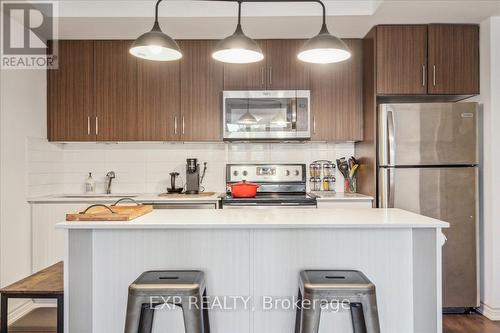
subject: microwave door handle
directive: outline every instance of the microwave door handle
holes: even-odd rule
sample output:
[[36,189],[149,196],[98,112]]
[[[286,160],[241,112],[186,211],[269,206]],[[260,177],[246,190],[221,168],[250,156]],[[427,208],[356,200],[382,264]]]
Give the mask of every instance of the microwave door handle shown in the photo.
[[293,99],[292,104],[292,129],[297,129],[297,99]]

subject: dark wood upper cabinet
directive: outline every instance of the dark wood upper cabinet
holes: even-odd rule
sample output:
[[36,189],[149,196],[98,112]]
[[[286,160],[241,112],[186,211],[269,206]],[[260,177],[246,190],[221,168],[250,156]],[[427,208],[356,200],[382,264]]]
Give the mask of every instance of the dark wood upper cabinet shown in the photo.
[[387,26],[378,26],[376,30],[376,65],[377,71],[376,80],[377,94],[382,95],[421,95],[427,93],[427,25],[389,25]]
[[312,140],[317,141],[358,141],[363,139],[362,74],[362,40],[351,39],[344,40],[351,50],[352,54],[351,58],[343,62],[326,65],[310,65],[312,125]]
[[302,62],[297,59],[297,53],[305,41],[301,40],[285,39],[278,39],[274,40],[258,40],[257,42],[262,49],[264,56],[264,60],[251,64],[224,64],[224,90],[302,90],[309,89],[309,74],[308,67]]
[[223,64],[213,59],[211,55],[217,41],[203,40],[191,40],[187,41],[180,41],[180,46],[183,53],[183,57],[180,62],[180,71],[181,131],[181,141],[218,141],[222,139],[221,120],[221,104],[224,79],[223,74]]
[[47,70],[47,97],[48,139],[52,141],[95,141],[93,106],[93,87],[94,63],[93,59],[94,41],[58,41],[58,69]]
[[[261,90],[266,89],[267,72],[266,69],[266,59],[262,60],[263,61],[249,64],[223,64],[224,72],[224,90]],[[257,42],[264,53],[264,57],[266,57],[266,41],[262,40],[258,40]]]
[[433,24],[429,26],[429,94],[454,94],[458,95],[473,94],[479,94],[479,27],[475,25]]
[[137,141],[144,140],[144,116],[142,110],[138,110],[137,95],[137,59],[128,52],[132,41],[105,40],[95,41],[94,48],[95,76],[94,74],[95,90],[94,98],[95,103],[96,125],[97,141]]
[[180,140],[180,65],[178,61],[170,62],[161,62],[138,59],[138,72],[137,76],[138,80],[138,109],[143,115],[144,132],[143,137],[143,141],[165,141]]
[[267,89],[292,90],[305,90],[309,89],[309,75],[308,66],[303,62],[297,59],[298,52],[305,42],[305,40],[281,39],[279,40],[267,40],[266,45],[267,85]]

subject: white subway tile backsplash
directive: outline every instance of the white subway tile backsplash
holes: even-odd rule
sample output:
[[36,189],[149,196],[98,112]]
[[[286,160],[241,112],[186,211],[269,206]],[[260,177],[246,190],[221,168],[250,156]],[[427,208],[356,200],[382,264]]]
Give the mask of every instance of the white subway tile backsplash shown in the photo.
[[[91,171],[95,180],[97,192],[104,192],[105,173],[112,170],[117,174],[112,189],[114,193],[143,192],[164,192],[170,185],[170,172],[174,171],[179,172],[178,185],[184,185],[185,159],[191,157],[198,158],[203,167],[203,162],[207,162],[207,172],[203,184],[207,191],[225,191],[225,164],[230,163],[303,163],[308,164],[317,159],[325,159],[334,160],[343,156],[348,157],[354,154],[354,144],[350,143],[335,144],[329,143],[218,143],[123,143],[117,144],[83,143],[53,144],[44,139],[29,138],[27,142],[28,184],[27,193],[31,196],[63,193],[80,193],[84,191],[84,182]],[[337,171],[337,191],[343,191],[343,178]]]

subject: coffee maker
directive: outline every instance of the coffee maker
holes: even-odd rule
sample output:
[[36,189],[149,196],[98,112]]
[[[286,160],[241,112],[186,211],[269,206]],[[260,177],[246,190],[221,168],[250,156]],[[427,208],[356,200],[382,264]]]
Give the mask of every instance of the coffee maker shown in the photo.
[[186,189],[185,194],[198,194],[200,191],[200,166],[196,158],[188,158],[186,166]]

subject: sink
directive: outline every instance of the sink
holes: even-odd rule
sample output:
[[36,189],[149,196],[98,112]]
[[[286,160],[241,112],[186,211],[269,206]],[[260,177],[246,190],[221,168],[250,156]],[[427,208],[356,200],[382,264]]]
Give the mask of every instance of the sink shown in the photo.
[[131,194],[65,194],[67,195],[62,195],[59,197],[66,198],[115,198],[134,198],[138,196],[139,195]]

